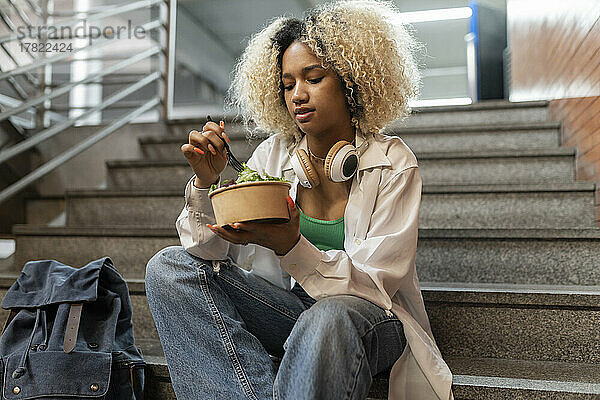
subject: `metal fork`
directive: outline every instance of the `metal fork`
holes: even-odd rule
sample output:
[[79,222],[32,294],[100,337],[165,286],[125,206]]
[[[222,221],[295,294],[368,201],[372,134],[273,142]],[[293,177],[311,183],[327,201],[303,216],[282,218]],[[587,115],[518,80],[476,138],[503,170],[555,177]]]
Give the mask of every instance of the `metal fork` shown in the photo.
[[[227,152],[228,157],[227,158],[227,162],[232,168],[238,172],[239,172],[243,169],[243,165],[237,160],[231,151],[229,146],[226,140],[221,136],[219,136],[219,137],[223,142]],[[207,116],[207,121],[214,122],[208,114]]]

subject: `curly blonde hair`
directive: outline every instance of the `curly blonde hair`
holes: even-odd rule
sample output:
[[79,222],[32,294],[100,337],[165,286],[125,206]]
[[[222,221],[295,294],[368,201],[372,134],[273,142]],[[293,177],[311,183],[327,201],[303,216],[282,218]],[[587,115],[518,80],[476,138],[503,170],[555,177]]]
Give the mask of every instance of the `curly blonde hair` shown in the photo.
[[404,118],[411,112],[407,102],[418,95],[420,86],[420,75],[412,54],[419,46],[411,33],[400,21],[398,11],[391,2],[373,0],[347,1],[321,4],[308,12],[303,20],[286,17],[279,17],[273,20],[263,29],[252,37],[234,69],[232,83],[226,96],[226,109],[238,111],[247,127],[252,120],[256,127],[249,129],[249,137],[257,136],[259,131],[270,133],[280,132],[293,143],[297,143],[303,135],[286,108],[281,80],[281,60],[283,54],[292,41],[299,41],[307,45],[326,68],[332,67],[342,81],[346,97],[347,107],[350,112],[352,124],[361,135],[378,131],[394,120]]

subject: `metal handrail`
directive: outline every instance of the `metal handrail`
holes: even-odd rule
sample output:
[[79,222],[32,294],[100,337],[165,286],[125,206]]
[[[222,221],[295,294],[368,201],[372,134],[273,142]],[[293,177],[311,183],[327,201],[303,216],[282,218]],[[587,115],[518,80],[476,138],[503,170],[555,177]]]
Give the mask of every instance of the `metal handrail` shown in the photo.
[[9,148],[0,151],[0,164],[11,158],[47,140],[66,129],[74,125],[77,120],[83,119],[113,104],[131,94],[152,82],[157,80],[161,76],[159,72],[154,72],[136,83],[129,86],[108,98],[99,105],[73,118],[60,123],[40,132],[33,136],[16,144]]
[[[45,58],[29,64],[1,73],[0,74],[0,80],[2,80],[9,76],[21,74],[32,69],[34,69],[68,58],[81,51],[85,50],[96,49],[112,42],[114,43],[112,39],[102,39],[93,44],[76,49],[69,53],[62,53],[55,56]],[[161,22],[159,20],[155,20],[141,26],[143,28],[148,31],[156,29],[162,26]]]
[[139,116],[160,104],[160,99],[154,98],[132,112],[127,114],[119,119],[114,121],[109,125],[76,145],[70,149],[62,153],[25,176],[15,183],[9,186],[0,193],[0,203],[6,200],[15,194],[24,189],[30,184],[44,176],[71,159],[75,157],[107,136]]
[[[164,0],[142,0],[137,2],[121,6],[118,6],[110,10],[87,16],[74,18],[61,23],[61,27],[71,27],[84,20],[90,21],[124,13],[129,11],[133,11],[142,8],[149,7],[155,4],[164,2]],[[19,35],[17,34],[11,34],[0,37],[0,44],[18,39]]]
[[60,87],[55,89],[51,92],[24,102],[20,105],[5,112],[0,113],[0,121],[19,113],[29,108],[42,103],[45,101],[69,92],[75,86],[96,81],[104,76],[156,54],[160,53],[160,47],[156,46],[105,69],[98,73],[89,76],[81,80],[63,85]]
[[[0,192],[0,203],[17,193],[118,129],[148,111],[162,103],[164,118],[172,105],[174,61],[174,39],[176,0],[144,0],[122,6],[117,6],[106,11],[63,22],[62,26],[74,25],[83,20],[93,20],[127,12],[161,3],[167,3],[167,21],[153,20],[141,26],[146,30],[165,28],[167,36],[165,46],[156,46],[128,58],[83,79],[73,82],[66,83],[36,97],[20,102],[11,98],[14,107],[0,111],[0,122],[10,117],[17,118],[17,114],[31,109],[53,98],[68,93],[77,86],[100,81],[105,76],[149,57],[159,54],[164,54],[165,68],[163,72],[156,71],[105,99],[99,104],[74,117],[64,120],[33,135],[6,149],[0,151],[0,164],[50,139],[89,116],[115,104],[150,83],[162,79],[164,91],[131,112],[125,114],[71,148],[45,163]],[[12,80],[16,76],[37,68],[44,67],[69,58],[79,51],[95,49],[110,43],[115,39],[99,39],[99,40],[70,52],[37,60],[29,64],[4,72],[0,72],[0,81],[4,79]],[[16,39],[18,35],[9,35],[0,38],[0,46],[8,41]],[[33,8],[32,3],[26,0]]]

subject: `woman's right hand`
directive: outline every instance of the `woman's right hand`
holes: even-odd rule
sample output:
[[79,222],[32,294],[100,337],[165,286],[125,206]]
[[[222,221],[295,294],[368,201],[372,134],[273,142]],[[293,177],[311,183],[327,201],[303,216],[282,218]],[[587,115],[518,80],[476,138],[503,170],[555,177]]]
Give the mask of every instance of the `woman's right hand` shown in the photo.
[[[189,142],[180,147],[189,164],[193,170],[196,176],[196,180],[195,185],[199,187],[208,187],[212,184],[215,183],[227,164],[227,153],[223,142],[218,136],[222,137],[229,143],[230,141],[222,128],[214,122],[210,121],[204,125],[202,133],[195,130],[190,131],[189,136]],[[198,148],[205,153],[203,155],[196,151],[195,152],[194,147]]]

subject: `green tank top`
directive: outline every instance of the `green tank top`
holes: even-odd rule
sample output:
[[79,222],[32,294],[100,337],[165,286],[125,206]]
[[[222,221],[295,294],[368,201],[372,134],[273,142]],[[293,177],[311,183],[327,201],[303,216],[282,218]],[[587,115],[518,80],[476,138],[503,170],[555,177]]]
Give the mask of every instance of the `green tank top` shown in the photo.
[[322,220],[310,217],[304,214],[298,206],[298,210],[300,215],[300,231],[303,236],[319,249],[323,251],[334,249],[344,250],[344,238],[345,234],[344,229],[344,217],[334,220]]

